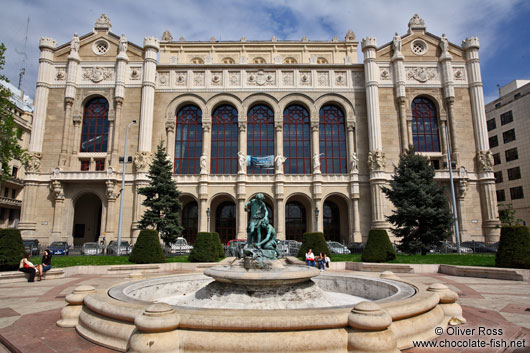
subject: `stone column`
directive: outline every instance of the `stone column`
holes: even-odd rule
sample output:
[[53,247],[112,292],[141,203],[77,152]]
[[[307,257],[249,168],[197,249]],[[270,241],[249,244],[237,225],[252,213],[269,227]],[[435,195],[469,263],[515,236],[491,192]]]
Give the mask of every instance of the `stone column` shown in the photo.
[[62,183],[58,180],[53,180],[51,183],[54,195],[54,212],[52,230],[52,240],[63,240],[67,241],[67,239],[62,239],[62,223],[64,219],[64,201],[65,197],[63,188]]
[[119,165],[119,159],[118,152],[119,148],[118,143],[121,141],[120,130],[122,120],[121,116],[123,104],[125,97],[125,91],[126,69],[129,59],[127,53],[128,41],[123,33],[120,39],[119,52],[116,58],[116,71],[115,94],[114,93],[115,101],[115,116],[112,122],[109,121],[109,143],[108,150],[110,153],[110,165],[114,168],[118,169]]
[[[354,158],[357,159],[357,156],[355,150],[355,136],[354,138],[355,130],[355,124],[356,123],[352,122],[347,124],[346,128],[347,132],[347,136],[348,156],[349,166],[348,168],[351,174],[353,172],[352,167],[355,164],[352,164]],[[356,160],[355,165],[358,164]]]
[[203,121],[202,125],[203,135],[203,147],[202,152],[207,156],[208,160],[206,167],[206,174],[210,174],[211,164],[211,121],[209,120],[207,121]]
[[350,242],[354,241],[357,242],[362,242],[362,236],[360,230],[360,221],[359,202],[359,196],[352,198],[353,228],[353,239],[350,239]]
[[[278,156],[282,156],[284,155],[283,146],[283,122],[280,120],[276,120],[275,123],[275,155]],[[283,166],[281,169],[282,173],[284,172]]]
[[312,166],[312,174],[320,174],[321,172],[320,156],[319,147],[319,124],[318,117],[312,117],[311,122],[311,132]]
[[439,58],[441,65],[441,77],[443,92],[447,110],[447,114],[449,122],[449,128],[450,146],[446,146],[445,130],[445,126],[442,126],[442,142],[441,144],[444,149],[442,153],[446,154],[449,147],[451,151],[451,160],[459,164],[459,152],[455,137],[456,133],[454,110],[454,101],[455,97],[454,90],[453,72],[452,65],[452,57],[448,51],[448,42],[444,33],[440,42],[441,54]]
[[446,140],[447,142],[446,135],[446,121],[444,120],[440,120],[440,141],[441,151],[443,155],[446,155],[447,153],[447,147]]
[[480,69],[480,62],[478,53],[479,47],[479,40],[475,37],[471,37],[461,43],[466,52],[467,69],[469,84],[469,89],[471,104],[477,154],[477,160],[479,168],[479,185],[481,192],[481,198],[484,218],[482,226],[487,241],[497,241],[499,236],[499,227],[498,213],[496,201],[494,176],[493,173],[493,158],[489,149],[488,135],[486,125],[486,119],[482,83]]
[[395,90],[396,101],[398,105],[398,109],[401,152],[408,148],[409,143],[406,119],[406,111],[405,107],[406,99],[406,79],[404,63],[404,57],[399,48],[394,45],[394,54],[392,58],[393,66]]
[[385,164],[385,156],[382,150],[378,88],[378,66],[376,62],[376,55],[377,43],[375,38],[371,37],[367,37],[362,40],[362,48],[364,55],[366,97],[367,103],[368,132],[369,142],[369,150],[368,161],[370,172],[371,200],[372,210],[372,228],[377,229],[383,229],[388,227],[384,217],[384,196],[380,188],[385,184],[385,174],[384,170]]
[[175,135],[176,121],[173,119],[170,120],[168,117],[165,124],[167,141],[166,142],[166,149],[167,153],[171,160],[174,169],[175,149]]
[[275,111],[275,153],[276,157],[275,162],[275,183],[274,187],[276,204],[275,217],[275,227],[277,234],[277,239],[286,240],[285,227],[285,210],[284,187],[285,180],[284,169],[285,158],[283,156],[283,123],[281,115],[279,111]]
[[114,180],[108,179],[106,182],[106,191],[107,201],[106,216],[105,231],[107,239],[115,239],[116,219],[116,202],[117,194],[114,189],[116,184]]
[[458,223],[459,229],[460,239],[464,239],[467,230],[466,223],[464,208],[464,202],[465,196],[467,189],[467,179],[459,179],[456,189],[457,191],[456,195],[457,207]]
[[146,37],[144,40],[144,58],[143,75],[142,90],[141,113],[140,120],[139,143],[138,152],[151,152],[153,123],[154,98],[155,92],[155,84],[157,60],[157,54],[159,50],[159,44],[158,39],[151,37]]
[[[247,152],[247,123],[246,119],[244,120],[243,121],[241,116],[239,117],[238,128],[238,141],[239,149],[238,158],[243,158],[240,156],[244,156],[244,158],[246,158]],[[240,161],[238,161],[238,174],[246,174],[247,170],[246,166],[242,166]]]
[[77,156],[79,152],[80,147],[79,146],[79,142],[81,139],[81,132],[82,116],[80,112],[76,112],[72,117],[73,125],[73,130],[72,137],[70,141],[71,150],[72,152],[71,156],[70,165],[73,170],[80,170],[80,162]]

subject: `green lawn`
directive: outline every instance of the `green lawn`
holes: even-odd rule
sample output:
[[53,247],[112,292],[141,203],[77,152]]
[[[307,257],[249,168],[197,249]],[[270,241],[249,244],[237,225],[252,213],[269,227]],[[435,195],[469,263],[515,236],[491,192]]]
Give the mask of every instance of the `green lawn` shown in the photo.
[[[98,256],[54,256],[52,259],[52,266],[60,268],[62,267],[79,266],[88,266],[109,265],[134,264],[128,260],[128,256],[112,256],[100,255]],[[188,262],[188,256],[175,256],[166,258],[166,262]],[[40,264],[42,258],[32,257],[31,260],[34,264]]]
[[[464,254],[460,255],[456,254],[440,254],[414,255],[398,254],[396,260],[390,261],[390,263],[419,264],[444,264],[451,265],[476,266],[495,267],[495,254]],[[346,261],[357,262],[361,262],[361,254],[350,254],[346,255],[340,254],[333,254],[330,260],[337,262]]]

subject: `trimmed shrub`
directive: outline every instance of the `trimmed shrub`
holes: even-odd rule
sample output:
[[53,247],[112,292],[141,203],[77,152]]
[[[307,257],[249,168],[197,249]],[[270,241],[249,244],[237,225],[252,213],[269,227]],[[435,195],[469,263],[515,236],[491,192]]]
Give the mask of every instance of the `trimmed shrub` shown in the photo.
[[521,268],[530,269],[530,231],[528,227],[524,226],[505,226],[501,228],[501,235],[497,253],[496,254],[495,262],[497,267],[516,268]]
[[158,232],[156,230],[148,229],[143,229],[140,233],[131,253],[129,257],[129,261],[137,264],[156,263],[161,263],[165,262],[165,256],[159,240]]
[[25,248],[20,234],[20,230],[16,229],[0,229],[0,271],[8,271],[17,270],[20,262],[25,253]]
[[364,249],[361,257],[361,261],[366,262],[385,262],[393,260],[396,258],[396,254],[392,244],[390,241],[386,230],[375,229],[369,231],[368,238],[366,245]]
[[225,258],[225,253],[219,237],[218,233],[214,232],[200,232],[197,236],[194,246],[189,257],[189,262],[216,262],[221,258]]
[[329,256],[332,254],[325,240],[324,236],[322,232],[311,232],[307,233],[303,233],[302,244],[298,253],[298,257],[305,259],[305,254],[310,248],[315,255],[315,256],[319,256],[320,252],[325,253]]

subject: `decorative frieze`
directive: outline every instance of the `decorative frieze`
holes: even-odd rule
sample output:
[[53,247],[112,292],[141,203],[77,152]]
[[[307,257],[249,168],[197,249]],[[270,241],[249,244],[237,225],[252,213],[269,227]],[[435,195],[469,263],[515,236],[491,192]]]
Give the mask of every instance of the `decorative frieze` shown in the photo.
[[346,76],[346,72],[344,71],[336,71],[334,72],[335,78],[335,85],[338,86],[344,87],[347,83]]
[[222,86],[223,84],[223,72],[221,71],[213,71],[211,74],[211,85],[214,86]]
[[193,86],[201,86],[201,87],[205,85],[205,73],[200,71],[194,71],[193,74]]
[[176,85],[179,86],[186,86],[187,84],[187,72],[183,71],[177,71],[176,74]]
[[284,86],[294,86],[294,72],[292,71],[283,71],[282,74],[282,82]]
[[365,79],[364,72],[360,71],[353,71],[352,74],[352,78],[353,86],[362,87],[364,87],[365,81]]
[[238,71],[229,71],[229,81],[231,86],[240,86],[241,84],[241,73]]
[[391,73],[390,71],[390,67],[380,67],[380,80],[384,81],[388,81],[392,79]]
[[266,72],[262,70],[261,70],[257,72],[247,72],[247,84],[250,86],[256,86],[254,85],[263,86],[270,86],[275,85],[275,72]]
[[94,83],[98,83],[106,80],[110,81],[114,79],[114,68],[106,67],[82,67],[82,78],[85,80],[89,80]]
[[407,80],[415,80],[421,83],[424,83],[430,80],[434,80],[439,78],[437,69],[432,67],[407,67],[406,70]]
[[55,78],[56,81],[65,81],[66,77],[66,68],[64,67],[56,67],[56,71]]
[[158,82],[160,86],[165,87],[169,86],[170,80],[170,73],[166,71],[167,72],[158,72]]
[[464,81],[466,80],[466,76],[465,71],[466,71],[464,67],[453,67],[453,73],[455,82],[456,81]]
[[300,71],[300,85],[303,86],[311,86],[312,84],[312,79],[311,71]]
[[130,68],[130,76],[129,74],[130,79],[134,81],[139,80],[141,79],[142,73],[142,67],[140,66],[135,66]]
[[317,71],[318,86],[322,86],[325,87],[329,86],[329,72],[327,71],[319,71],[318,73]]

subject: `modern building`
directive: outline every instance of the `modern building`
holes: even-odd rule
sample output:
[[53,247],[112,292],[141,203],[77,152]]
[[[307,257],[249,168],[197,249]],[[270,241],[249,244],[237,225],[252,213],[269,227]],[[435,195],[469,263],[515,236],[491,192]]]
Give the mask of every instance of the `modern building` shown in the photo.
[[[16,228],[20,220],[23,195],[23,179],[25,171],[22,163],[18,160],[12,160],[9,164],[10,178],[3,182],[0,187],[0,228]],[[10,83],[0,80],[0,85],[11,92],[10,100],[13,104],[11,113],[18,130],[18,143],[22,148],[27,150],[29,145],[32,126],[33,110],[33,103],[32,99]]]
[[[375,37],[362,39],[363,63],[357,63],[358,40],[350,30],[343,39],[286,41],[251,41],[243,37],[237,41],[197,41],[175,40],[167,30],[160,39],[146,36],[142,47],[112,33],[110,20],[102,14],[92,31],[60,46],[51,38],[42,37],[32,140],[29,148],[32,156],[26,171],[24,207],[20,228],[25,238],[44,238],[40,241],[63,240],[76,244],[106,236],[106,241],[117,238],[119,198],[124,197],[123,227],[125,240],[135,241],[143,208],[137,189],[148,184],[147,172],[157,145],[164,144],[173,163],[176,183],[182,192],[184,235],[192,243],[197,231],[218,231],[223,241],[246,237],[247,215],[243,205],[258,193],[263,193],[279,238],[300,239],[305,231],[324,231],[325,237],[345,243],[364,240],[371,228],[390,228],[385,218],[393,210],[380,188],[389,182],[400,155],[411,143],[434,163],[437,179],[449,188],[449,172],[445,164],[449,143],[456,166],[457,209],[463,240],[498,239],[498,220],[491,156],[489,150],[478,52],[480,43],[475,36],[458,45],[426,31],[425,23],[417,14],[410,20],[408,31],[379,46]],[[274,158],[274,168],[260,169],[246,165],[246,155]],[[125,189],[120,192],[122,165],[118,158],[123,155],[125,143],[133,161],[126,164]]]
[[530,131],[530,80],[515,80],[499,89],[499,98],[486,105],[487,126],[489,137],[489,144],[494,160],[494,173],[496,185],[497,203],[504,205],[498,209],[502,211],[510,205],[516,211],[514,217],[522,220],[524,224],[530,225],[530,143],[528,139]]

